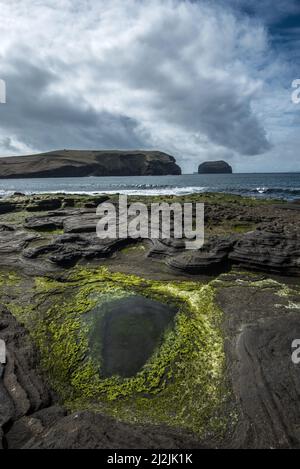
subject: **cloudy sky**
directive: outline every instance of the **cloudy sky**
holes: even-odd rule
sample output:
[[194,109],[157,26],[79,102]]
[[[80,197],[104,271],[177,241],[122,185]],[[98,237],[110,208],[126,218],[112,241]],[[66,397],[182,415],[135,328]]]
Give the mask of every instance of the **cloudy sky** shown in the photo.
[[185,172],[193,172],[202,160],[226,159],[238,171],[300,171],[300,104],[291,103],[292,81],[300,77],[300,0],[91,0],[0,0],[0,78],[7,82],[7,104],[0,104],[0,157],[66,148],[86,149],[131,148],[158,149],[174,155]]

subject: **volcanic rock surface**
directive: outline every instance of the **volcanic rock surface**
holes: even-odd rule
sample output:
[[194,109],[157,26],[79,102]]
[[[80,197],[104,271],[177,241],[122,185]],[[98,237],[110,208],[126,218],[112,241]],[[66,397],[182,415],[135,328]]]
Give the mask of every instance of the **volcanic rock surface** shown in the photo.
[[[132,238],[103,239],[97,238],[96,227],[99,217],[96,213],[96,208],[88,207],[93,204],[92,198],[82,197],[72,198],[72,207],[69,206],[69,196],[60,195],[55,197],[41,196],[13,197],[0,203],[0,249],[2,266],[16,264],[21,268],[38,270],[42,273],[64,267],[69,267],[81,260],[105,259],[118,253],[122,248],[144,241],[147,245],[145,259],[161,260],[169,270],[183,274],[213,274],[227,271],[233,264],[246,268],[284,275],[300,276],[300,213],[299,204],[285,204],[261,203],[233,196],[213,203],[211,196],[204,196],[205,204],[205,242],[203,248],[195,250],[186,250],[184,239],[175,239],[172,234],[170,238],[136,240]],[[107,201],[106,196],[97,197],[97,203]],[[118,198],[111,200],[118,212]],[[150,229],[150,216],[145,221]],[[36,214],[31,214],[33,206]]]
[[[202,194],[183,200],[205,202],[205,243],[202,249],[187,251],[183,240],[170,239],[113,239],[101,240],[96,235],[96,202],[89,196],[45,195],[25,196],[18,194],[0,202],[0,241],[1,269],[4,286],[1,294],[3,305],[10,305],[19,295],[22,301],[17,310],[2,306],[0,310],[0,339],[5,341],[7,348],[7,364],[0,369],[0,421],[1,443],[4,448],[211,448],[219,447],[246,448],[300,448],[299,422],[300,418],[300,378],[299,367],[291,361],[292,342],[300,337],[299,309],[300,305],[300,205],[270,201],[259,201],[233,196]],[[183,429],[169,426],[126,423],[104,414],[85,410],[71,411],[66,409],[49,384],[47,373],[41,371],[39,353],[28,329],[19,323],[16,318],[35,297],[32,286],[35,278],[40,286],[43,278],[53,280],[54,289],[49,291],[38,304],[47,313],[50,303],[55,301],[66,275],[78,266],[105,266],[113,272],[123,272],[131,278],[131,274],[154,280],[191,283],[191,293],[206,284],[215,291],[216,303],[222,312],[222,328],[224,339],[226,381],[231,393],[219,414],[228,422],[223,434],[192,434]],[[12,271],[22,277],[21,288],[10,277]],[[73,297],[75,290],[71,281],[67,297]],[[110,200],[117,206],[118,199],[114,197]],[[99,198],[97,202],[104,202],[107,198]],[[144,199],[149,204],[152,199]]]
[[176,164],[174,157],[159,151],[112,151],[114,150],[99,151],[61,150],[45,153],[25,156],[9,157],[3,157],[0,161],[0,178],[31,178],[54,177],[113,176],[160,175],[181,175],[181,168]]
[[[175,315],[176,311],[163,305],[156,301],[151,300],[140,295],[132,295],[128,297],[113,301],[106,305],[91,311],[89,315],[92,319],[93,324],[91,328],[90,337],[90,348],[95,356],[96,361],[101,356],[103,375],[108,376],[118,375],[123,377],[134,376],[142,367],[161,342],[165,330]],[[100,336],[103,346],[99,353],[98,346]]]

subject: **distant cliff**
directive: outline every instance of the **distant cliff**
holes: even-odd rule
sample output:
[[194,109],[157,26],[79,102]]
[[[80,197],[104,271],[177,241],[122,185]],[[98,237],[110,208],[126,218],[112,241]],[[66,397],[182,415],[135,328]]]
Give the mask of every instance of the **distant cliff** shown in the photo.
[[24,156],[8,157],[0,158],[0,178],[32,178],[55,177],[111,176],[169,175],[181,175],[181,168],[176,164],[175,158],[165,153],[157,151],[91,151],[69,150],[63,150],[39,154]]
[[209,161],[203,163],[199,165],[198,169],[198,173],[201,174],[218,174],[233,173],[232,168],[229,164],[224,161]]

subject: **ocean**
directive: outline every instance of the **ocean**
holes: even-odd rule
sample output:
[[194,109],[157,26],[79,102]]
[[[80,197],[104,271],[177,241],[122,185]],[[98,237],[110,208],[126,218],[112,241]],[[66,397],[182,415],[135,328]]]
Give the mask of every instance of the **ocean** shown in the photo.
[[27,194],[38,193],[52,193],[103,194],[120,193],[130,195],[182,195],[194,193],[213,192],[229,193],[260,198],[277,198],[289,200],[300,198],[300,173],[262,173],[248,174],[221,174],[215,175],[209,174],[201,175],[197,174],[176,176],[151,176],[117,177],[93,177],[59,178],[11,179],[0,179],[0,197],[6,197],[17,191]]

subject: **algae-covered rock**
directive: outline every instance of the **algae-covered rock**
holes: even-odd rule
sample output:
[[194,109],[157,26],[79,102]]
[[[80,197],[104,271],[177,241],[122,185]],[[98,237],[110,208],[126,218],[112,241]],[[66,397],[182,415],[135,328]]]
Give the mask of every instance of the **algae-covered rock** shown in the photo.
[[201,174],[230,174],[233,172],[231,167],[227,162],[223,161],[208,161],[201,163],[198,168],[198,173]]

